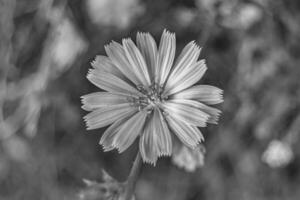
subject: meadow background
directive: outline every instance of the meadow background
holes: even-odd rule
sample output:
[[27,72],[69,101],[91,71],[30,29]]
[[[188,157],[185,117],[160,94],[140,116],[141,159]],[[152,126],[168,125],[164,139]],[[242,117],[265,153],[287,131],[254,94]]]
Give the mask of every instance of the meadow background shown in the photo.
[[[170,158],[161,158],[155,168],[150,165],[145,164],[137,186],[137,200],[267,200],[296,200],[300,199],[300,147],[299,143],[300,119],[300,1],[296,0],[119,0],[0,0],[0,200],[92,200],[101,199],[92,194],[101,195],[101,191],[87,186],[82,179],[94,180],[100,183],[103,179],[101,170],[105,169],[111,176],[120,181],[124,181],[128,174],[137,149],[136,143],[122,155],[115,152],[103,153],[101,147],[98,143],[104,129],[86,131],[82,118],[86,113],[81,108],[80,96],[98,90],[85,77],[91,62],[97,54],[105,54],[104,45],[113,40],[120,42],[123,37],[131,37],[135,39],[137,31],[150,32],[158,42],[164,28],[176,33],[178,54],[185,44],[194,39],[202,48],[201,58],[207,59],[208,72],[200,82],[214,85],[224,90],[224,103],[218,106],[223,112],[218,126],[212,125],[202,130],[206,139],[205,165],[191,174],[173,165]],[[293,159],[280,167],[273,167],[261,159],[272,140],[279,140],[286,143],[292,150]]]

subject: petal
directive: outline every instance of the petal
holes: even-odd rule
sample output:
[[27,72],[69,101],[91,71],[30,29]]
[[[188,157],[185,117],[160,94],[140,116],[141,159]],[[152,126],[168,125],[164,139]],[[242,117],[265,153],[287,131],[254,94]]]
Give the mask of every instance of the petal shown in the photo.
[[148,33],[137,33],[137,37],[136,42],[137,40],[137,45],[142,54],[145,59],[148,69],[149,75],[151,80],[153,80],[155,76],[155,71],[157,59],[157,52],[158,52],[156,43],[152,36]]
[[98,108],[113,105],[125,103],[129,102],[128,101],[128,97],[122,95],[114,94],[106,92],[96,92],[94,93],[88,94],[81,97],[82,104],[83,104],[82,108],[87,111],[91,111]]
[[161,153],[159,154],[160,156],[164,155],[168,155],[167,156],[172,154],[172,140],[169,128],[165,119],[163,115],[159,109],[158,112],[156,114],[158,113],[158,117],[157,115],[154,115],[154,118],[159,122],[155,123],[158,124],[159,130],[159,132],[161,132],[160,136],[161,136],[159,141],[160,141],[161,148],[160,149]]
[[95,69],[99,69],[112,74],[122,79],[124,78],[124,76],[121,71],[117,68],[107,56],[98,55],[95,59],[91,64]]
[[202,141],[204,140],[203,136],[199,129],[197,127],[186,124],[186,123],[181,121],[174,118],[170,115],[167,115],[166,118],[168,122],[169,126],[180,140],[183,143],[187,146],[191,148],[196,148],[197,144]]
[[171,155],[172,151],[172,141],[171,137],[170,132],[164,118],[158,109],[155,109],[151,117],[144,130],[144,132],[140,139],[140,143],[139,144],[141,155],[144,161],[155,165],[156,162],[159,156],[167,155]]
[[102,89],[110,92],[116,94],[132,95],[139,96],[137,95],[142,95],[140,92],[123,80],[112,74],[107,72],[96,69],[90,69],[88,74],[87,77],[89,81],[98,87]]
[[121,126],[119,131],[116,134],[114,138],[112,146],[118,149],[119,153],[120,153],[126,150],[142,132],[147,115],[147,111],[141,111],[139,112],[133,116],[128,120]]
[[221,111],[217,109],[206,105],[197,101],[184,99],[172,99],[174,100],[169,100],[169,102],[185,105],[192,107],[198,108],[199,109],[209,115],[209,118],[207,122],[210,123],[217,124],[218,122],[219,117],[221,113]]
[[158,76],[154,78],[156,78],[156,82],[160,84],[158,85],[163,85],[165,82],[168,76],[174,61],[176,46],[176,41],[174,32],[173,34],[165,30],[164,31],[161,37],[159,48],[157,63],[156,69],[156,73],[154,73]]
[[168,101],[161,105],[164,107],[165,111],[167,114],[172,116],[172,117],[189,124],[194,126],[205,127],[206,127],[206,124],[210,116],[206,113],[197,108],[188,106],[188,105],[173,103]]
[[173,98],[176,99],[194,99],[205,103],[209,105],[218,104],[223,102],[223,90],[220,89],[216,87],[208,85],[196,85],[198,86],[194,86],[185,90],[173,95]]
[[84,118],[85,121],[87,126],[87,130],[95,129],[107,126],[117,120],[119,120],[133,114],[134,113],[139,109],[130,105],[130,103],[123,103],[125,104],[110,105],[112,106],[102,107],[97,109],[86,115]]
[[171,87],[172,85],[180,80],[187,74],[191,71],[193,71],[193,67],[198,67],[194,65],[196,63],[200,53],[200,48],[196,45],[194,41],[193,41],[188,44],[185,47],[182,51],[177,60],[175,64],[174,68],[169,77],[165,87],[167,89]]
[[133,71],[136,75],[140,81],[144,86],[150,86],[151,84],[151,83],[147,67],[146,63],[142,55],[139,50],[136,46],[131,39],[123,39],[123,45],[125,52],[125,53],[130,64],[133,69]]
[[131,116],[130,115],[125,118],[119,120],[115,122],[108,128],[106,130],[102,136],[100,141],[99,144],[101,144],[103,147],[104,151],[110,151],[114,149],[113,142],[115,135],[117,134],[121,127]]
[[126,54],[124,48],[118,43],[113,41],[108,45],[105,46],[105,49],[108,56],[116,67],[131,81],[136,85],[139,85],[143,83],[138,79],[138,78],[135,73],[133,68],[130,64],[126,56]]
[[173,82],[168,83],[168,86],[166,86],[163,95],[167,96],[175,93],[185,89],[193,85],[199,81],[202,77],[207,69],[206,65],[204,60],[200,60],[192,65],[192,66],[185,68],[185,69]]

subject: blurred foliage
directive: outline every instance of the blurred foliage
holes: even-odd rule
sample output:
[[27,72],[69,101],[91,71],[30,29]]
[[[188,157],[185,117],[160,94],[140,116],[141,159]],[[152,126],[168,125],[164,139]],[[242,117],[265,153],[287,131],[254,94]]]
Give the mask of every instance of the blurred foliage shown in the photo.
[[[155,168],[146,164],[137,185],[136,199],[192,200],[249,199],[284,199],[295,200],[300,198],[300,161],[299,157],[300,97],[299,79],[300,75],[300,4],[298,0],[167,0],[163,1],[155,0],[65,0],[61,1],[49,0],[0,0],[0,199],[12,200],[21,199],[40,200],[81,199],[100,184],[103,179],[101,171],[105,169],[109,174],[120,181],[124,181],[129,172],[137,147],[136,145],[120,155],[116,152],[103,153],[98,143],[103,130],[86,131],[82,119],[84,113],[80,108],[80,96],[98,90],[85,79],[90,63],[97,54],[105,54],[103,46],[112,40],[120,41],[124,37],[135,37],[137,31],[151,32],[158,41],[164,27],[177,34],[177,55],[187,42],[194,39],[202,48],[202,57],[206,59],[209,69],[202,83],[209,83],[225,90],[225,102],[219,107],[224,111],[218,126],[210,126],[202,131],[205,135],[205,165],[191,174],[173,165],[170,158],[161,158]],[[271,152],[267,146],[279,141],[289,150],[291,160],[276,168],[267,161],[281,154],[278,149]],[[88,184],[83,179],[96,180],[95,184]],[[87,195],[83,198],[87,200],[95,198]],[[270,153],[271,158],[261,158]]]

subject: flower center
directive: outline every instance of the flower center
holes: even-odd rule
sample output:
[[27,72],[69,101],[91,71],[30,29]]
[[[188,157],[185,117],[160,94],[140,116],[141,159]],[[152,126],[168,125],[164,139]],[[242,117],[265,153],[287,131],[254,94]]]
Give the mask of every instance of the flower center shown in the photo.
[[162,97],[163,87],[155,83],[156,84],[153,84],[148,88],[142,85],[137,86],[137,88],[143,95],[144,96],[136,97],[132,97],[128,98],[128,101],[132,103],[132,105],[138,107],[140,111],[141,110],[147,110],[148,113],[151,113],[154,108],[159,108],[160,104],[168,98],[166,97]]

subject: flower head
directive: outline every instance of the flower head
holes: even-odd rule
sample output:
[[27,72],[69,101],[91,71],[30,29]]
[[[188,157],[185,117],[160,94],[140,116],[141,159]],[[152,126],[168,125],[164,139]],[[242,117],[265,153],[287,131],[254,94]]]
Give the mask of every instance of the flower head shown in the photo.
[[176,43],[174,34],[164,30],[158,48],[153,37],[148,33],[137,33],[137,47],[131,39],[122,39],[122,45],[114,41],[104,47],[108,56],[97,56],[87,76],[88,80],[98,87],[106,91],[89,94],[82,97],[83,109],[91,112],[84,117],[88,129],[95,129],[111,125],[102,136],[100,143],[106,151],[117,149],[120,153],[126,150],[139,136],[139,149],[144,162],[155,164],[159,156],[168,156],[172,154],[172,137],[177,136],[184,145],[195,149],[203,137],[198,127],[204,127],[209,123],[217,123],[220,111],[204,104],[212,105],[223,102],[221,89],[208,85],[194,85],[201,79],[207,68],[204,60],[198,60],[200,49],[193,41],[186,45],[174,63]]

